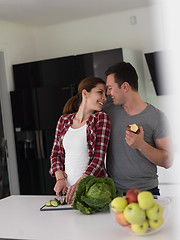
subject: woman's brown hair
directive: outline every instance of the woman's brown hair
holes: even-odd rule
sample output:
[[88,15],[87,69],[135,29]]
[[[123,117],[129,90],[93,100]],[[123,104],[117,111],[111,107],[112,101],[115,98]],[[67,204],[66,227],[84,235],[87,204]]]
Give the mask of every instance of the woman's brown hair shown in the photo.
[[89,92],[99,84],[105,84],[104,80],[100,79],[102,78],[92,77],[87,77],[80,82],[78,86],[78,90],[77,94],[69,99],[66,103],[63,109],[63,114],[68,114],[77,112],[81,103],[82,99],[82,90],[84,89],[88,92]]

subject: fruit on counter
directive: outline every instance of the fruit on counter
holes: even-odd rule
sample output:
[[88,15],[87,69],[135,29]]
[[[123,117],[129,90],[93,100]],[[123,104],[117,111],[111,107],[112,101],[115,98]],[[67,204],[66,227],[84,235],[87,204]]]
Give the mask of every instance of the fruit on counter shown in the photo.
[[[124,227],[128,226],[134,232],[138,234],[143,234],[147,232],[148,230],[153,229],[157,229],[162,225],[164,221],[163,216],[163,212],[164,210],[162,206],[154,200],[154,198],[151,192],[147,191],[141,191],[138,189],[129,189],[128,192],[132,194],[133,192],[133,198],[129,201],[138,201],[136,202],[128,202],[128,198],[124,197],[119,198],[117,197],[111,201],[111,208],[112,212],[115,212],[115,218],[117,223]],[[126,207],[121,211],[117,211],[119,210],[115,208],[120,206],[122,207],[120,208]],[[125,206],[125,204],[123,205],[126,201],[121,200],[123,199],[123,198],[127,200],[127,205]],[[135,197],[136,194],[136,199]]]
[[138,201],[137,198],[138,195],[141,191],[139,189],[131,188],[133,189],[129,189],[126,194],[125,196],[129,204],[130,203],[137,202]]
[[117,197],[113,199],[111,203],[111,207],[113,208],[113,211],[118,212],[119,212],[123,211],[128,204],[128,202],[126,198],[121,197]]
[[146,215],[144,210],[140,208],[139,204],[137,203],[131,203],[127,205],[124,211],[124,215],[127,221],[132,224],[140,224],[145,221]]
[[148,191],[143,191],[139,193],[137,199],[138,197],[138,201],[140,208],[141,208],[145,210],[149,209],[150,208],[154,205],[154,199],[152,193]]
[[140,129],[138,125],[136,124],[132,124],[127,126],[127,130],[132,132],[136,134],[139,133]]
[[154,203],[154,205],[150,208],[146,210],[146,215],[149,219],[156,220],[157,220],[162,217],[163,213],[163,209],[161,205],[158,203]]
[[149,225],[148,221],[146,220],[140,224],[133,224],[132,223],[131,228],[135,233],[139,234],[143,234],[147,232]]
[[163,223],[164,222],[163,217],[160,218],[155,220],[151,219],[149,219],[149,224],[152,229],[156,229],[160,227]]
[[116,220],[119,224],[123,226],[127,226],[131,224],[126,220],[126,219],[123,212],[117,212],[116,215]]

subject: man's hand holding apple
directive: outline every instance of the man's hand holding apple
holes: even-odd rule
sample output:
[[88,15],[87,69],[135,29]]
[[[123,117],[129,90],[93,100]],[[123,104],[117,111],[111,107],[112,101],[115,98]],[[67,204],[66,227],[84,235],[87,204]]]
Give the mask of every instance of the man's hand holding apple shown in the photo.
[[140,125],[138,134],[136,134],[128,130],[126,130],[126,135],[125,139],[128,145],[133,148],[136,149],[141,149],[144,143],[145,143],[144,138],[144,132],[142,127]]

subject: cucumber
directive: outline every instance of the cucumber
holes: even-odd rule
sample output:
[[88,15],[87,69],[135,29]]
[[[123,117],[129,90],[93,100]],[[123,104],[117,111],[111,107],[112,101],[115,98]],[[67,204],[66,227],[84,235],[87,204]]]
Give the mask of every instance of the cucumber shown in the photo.
[[61,206],[62,205],[65,205],[66,203],[65,198],[62,198],[60,201]]
[[60,200],[59,200],[55,198],[54,199],[49,201],[45,204],[47,207],[54,206],[52,207],[57,207],[58,205],[62,205],[66,204],[65,198],[63,198]]
[[58,202],[55,198],[54,200],[50,200],[51,206],[57,207],[59,204],[59,200]]
[[50,201],[45,204],[47,207],[51,206],[51,202]]

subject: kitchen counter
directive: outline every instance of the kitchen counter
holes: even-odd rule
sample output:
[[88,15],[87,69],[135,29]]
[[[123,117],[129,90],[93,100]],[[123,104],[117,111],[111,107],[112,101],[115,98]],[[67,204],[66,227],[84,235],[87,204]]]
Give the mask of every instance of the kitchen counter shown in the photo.
[[56,196],[30,196],[14,195],[0,200],[0,238],[20,239],[53,240],[61,239],[64,240],[71,240],[75,239],[82,240],[120,240],[118,239],[127,240],[134,240],[138,239],[169,240],[179,239],[178,232],[179,224],[174,215],[178,210],[174,208],[178,201],[172,200],[172,204],[171,215],[168,222],[165,227],[158,232],[148,236],[140,236],[136,235],[129,229],[122,229],[112,218],[109,212],[98,213],[90,215],[84,215],[77,210],[67,210],[45,211],[40,211],[40,209],[46,202],[55,197]]

